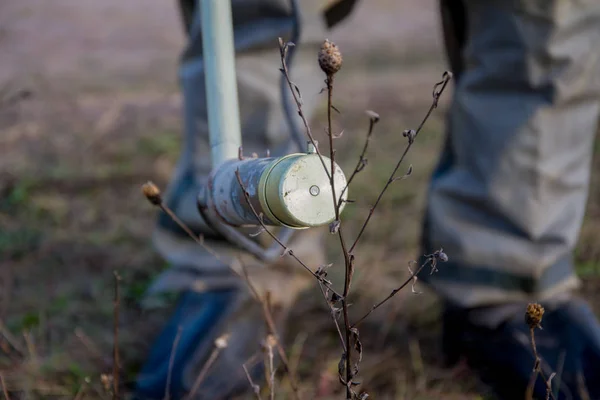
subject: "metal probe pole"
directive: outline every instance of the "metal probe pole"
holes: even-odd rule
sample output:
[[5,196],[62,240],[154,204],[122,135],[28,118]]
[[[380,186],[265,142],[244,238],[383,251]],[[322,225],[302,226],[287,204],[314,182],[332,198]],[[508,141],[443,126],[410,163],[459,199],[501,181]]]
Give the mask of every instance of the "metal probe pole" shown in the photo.
[[[326,225],[335,219],[336,214],[332,198],[332,190],[328,175],[323,167],[323,162],[330,163],[326,157],[322,159],[310,145],[306,153],[297,153],[275,158],[238,159],[239,149],[242,145],[240,124],[231,5],[231,0],[200,0],[201,23],[203,42],[203,55],[212,168],[207,185],[201,189],[198,195],[199,211],[212,228],[223,236],[261,258],[267,257],[261,248],[233,227],[256,226],[258,222],[255,214],[262,215],[263,222],[267,225],[301,229]],[[339,194],[346,185],[346,178],[337,163],[334,170],[334,184]],[[237,178],[238,173],[244,186],[242,190]],[[341,201],[348,195],[346,190]]]
[[212,168],[216,168],[226,160],[237,158],[239,149],[242,145],[235,64],[235,56],[231,4],[231,0],[200,0],[203,49],[204,56],[203,60],[205,71],[205,80]]

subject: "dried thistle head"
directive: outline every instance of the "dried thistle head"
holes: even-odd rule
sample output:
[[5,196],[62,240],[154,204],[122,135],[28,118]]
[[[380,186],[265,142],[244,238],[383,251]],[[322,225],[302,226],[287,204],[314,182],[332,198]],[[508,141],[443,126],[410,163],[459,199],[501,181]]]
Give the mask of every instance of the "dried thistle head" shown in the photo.
[[160,190],[153,182],[149,181],[142,186],[142,192],[149,202],[155,205],[161,205],[162,201]]
[[541,323],[543,315],[545,310],[540,304],[536,303],[530,303],[527,307],[525,317],[525,321],[531,329],[537,328],[541,328]]
[[320,50],[318,54],[318,58],[319,66],[328,77],[333,75],[341,68],[343,60],[342,55],[338,47],[332,42],[326,39],[323,43]]

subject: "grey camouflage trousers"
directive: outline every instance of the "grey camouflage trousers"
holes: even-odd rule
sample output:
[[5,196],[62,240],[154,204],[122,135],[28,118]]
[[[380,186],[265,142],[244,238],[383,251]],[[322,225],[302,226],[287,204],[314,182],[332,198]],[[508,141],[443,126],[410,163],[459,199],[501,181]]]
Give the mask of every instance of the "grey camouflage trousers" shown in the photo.
[[[573,271],[572,254],[582,222],[588,188],[593,142],[597,126],[600,104],[600,3],[595,0],[469,0],[457,11],[444,10],[443,18],[451,63],[458,77],[448,121],[447,138],[440,161],[431,179],[423,235],[424,253],[443,247],[451,260],[426,280],[444,298],[460,306],[468,307],[544,298],[573,290],[579,283]],[[279,83],[277,36],[288,39],[294,22],[288,0],[233,0],[237,72],[244,151],[280,155],[293,151],[282,112]],[[275,293],[274,300],[287,305],[308,282],[305,274],[286,257],[267,269],[214,236],[198,214],[195,200],[197,188],[205,182],[210,166],[199,16],[192,11],[188,24],[189,41],[181,62],[180,76],[183,93],[185,125],[184,150],[166,197],[171,208],[196,231],[206,233],[207,243],[223,254],[245,257],[261,286]],[[203,290],[240,284],[225,265],[183,235],[168,219],[161,217],[153,238],[156,248],[173,267],[159,277],[150,291]],[[318,94],[323,81],[314,55],[327,32],[318,4],[301,1],[302,36],[291,75],[306,96]],[[319,233],[308,231],[295,235],[293,249],[315,267],[323,260]],[[316,103],[308,100],[304,107],[310,117]],[[442,1],[442,6],[459,2]]]

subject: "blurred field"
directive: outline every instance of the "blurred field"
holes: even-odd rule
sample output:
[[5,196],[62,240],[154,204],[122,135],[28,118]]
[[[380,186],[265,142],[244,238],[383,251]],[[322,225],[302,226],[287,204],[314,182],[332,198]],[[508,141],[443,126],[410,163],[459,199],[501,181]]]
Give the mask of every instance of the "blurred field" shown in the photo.
[[[159,322],[168,309],[143,312],[138,304],[155,273],[167,267],[149,244],[155,213],[140,195],[139,186],[150,178],[164,188],[180,153],[181,103],[176,80],[176,65],[184,40],[174,2],[156,0],[77,0],[14,0],[0,3],[0,323],[0,369],[9,390],[26,392],[30,398],[72,398],[84,387],[85,398],[107,398],[99,376],[111,371],[113,270],[122,275],[121,345],[124,385],[129,387]],[[434,0],[383,1],[363,3],[352,18],[330,36],[344,51],[345,64],[336,81],[336,105],[342,112],[335,120],[345,130],[341,152],[343,166],[352,169],[369,122],[363,111],[370,108],[381,115],[369,156],[372,160],[351,189],[351,197],[358,201],[345,213],[352,233],[365,215],[405,144],[401,130],[416,127],[430,103],[431,86],[446,68]],[[445,370],[440,367],[438,306],[431,292],[416,296],[407,291],[373,315],[360,331],[365,348],[361,379],[365,389],[377,399],[477,399],[477,384],[466,370]],[[384,200],[358,254],[353,312],[358,316],[406,277],[406,263],[415,256],[427,178],[436,160],[443,134],[444,114],[451,92],[447,92],[440,108],[429,121],[407,161],[415,166],[412,178],[395,185]],[[337,377],[339,351],[330,318],[315,292],[310,292],[294,310],[288,336],[288,347],[299,366],[300,381],[309,398],[340,398]],[[600,174],[595,173],[577,257],[580,273],[585,276],[584,291],[598,311],[600,303],[596,290],[600,271]],[[331,261],[340,261],[334,241],[330,247]],[[282,399],[289,389],[284,380],[280,393]],[[326,124],[321,115],[314,123],[319,128]],[[303,96],[320,101],[316,93]],[[600,167],[598,156],[593,169]]]

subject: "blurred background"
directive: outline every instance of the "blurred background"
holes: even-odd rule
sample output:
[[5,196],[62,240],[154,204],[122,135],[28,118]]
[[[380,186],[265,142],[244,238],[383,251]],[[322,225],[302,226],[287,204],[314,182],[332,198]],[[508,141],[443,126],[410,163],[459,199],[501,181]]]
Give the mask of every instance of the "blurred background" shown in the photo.
[[[83,390],[86,398],[107,398],[101,374],[111,374],[112,360],[114,270],[122,276],[120,333],[124,386],[130,385],[162,317],[173,302],[166,297],[164,307],[142,312],[140,302],[153,277],[167,266],[149,244],[156,212],[140,194],[140,184],[150,179],[165,188],[179,154],[182,134],[181,102],[176,75],[179,56],[185,42],[176,1],[154,0],[14,0],[0,2],[0,369],[9,390],[22,391],[32,398],[72,398]],[[356,11],[329,36],[344,53],[344,67],[336,77],[336,123],[345,131],[339,152],[342,166],[352,170],[368,126],[367,108],[381,115],[368,156],[371,162],[357,178],[350,196],[358,201],[346,208],[346,220],[355,232],[404,148],[403,129],[416,128],[431,102],[431,88],[446,68],[436,2],[432,0],[382,0],[359,2]],[[476,399],[478,386],[464,370],[445,370],[440,367],[438,307],[435,297],[419,285],[423,294],[416,296],[408,288],[380,310],[360,330],[365,351],[360,375],[365,389],[380,399]],[[358,257],[353,307],[358,316],[400,283],[407,274],[407,262],[415,257],[426,185],[443,138],[445,114],[451,94],[448,90],[407,159],[415,167],[412,177],[391,187],[362,243]],[[295,307],[285,343],[309,398],[333,398],[340,391],[337,375],[339,352],[335,331],[318,292],[311,292]],[[599,311],[600,235],[600,174],[594,174],[587,213],[577,253],[577,267],[584,280],[584,294]],[[323,106],[313,125],[322,133],[325,123]],[[324,95],[303,92],[304,100],[323,103]],[[331,261],[339,261],[340,255],[334,241],[329,245]],[[284,378],[279,394],[284,398],[289,387]],[[595,172],[600,162],[595,156]]]

